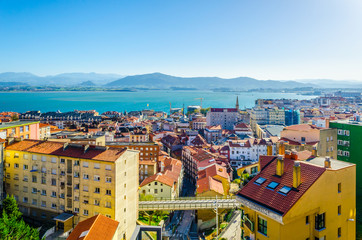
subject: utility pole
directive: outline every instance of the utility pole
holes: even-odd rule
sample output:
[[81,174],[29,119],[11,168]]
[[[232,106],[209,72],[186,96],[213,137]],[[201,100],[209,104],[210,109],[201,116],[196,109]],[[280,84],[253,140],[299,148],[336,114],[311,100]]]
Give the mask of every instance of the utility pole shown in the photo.
[[216,200],[214,202],[214,206],[215,204],[214,210],[216,214],[216,231],[217,235],[216,239],[217,239],[219,235],[218,222],[218,206],[219,208],[218,201],[217,197],[216,195]]

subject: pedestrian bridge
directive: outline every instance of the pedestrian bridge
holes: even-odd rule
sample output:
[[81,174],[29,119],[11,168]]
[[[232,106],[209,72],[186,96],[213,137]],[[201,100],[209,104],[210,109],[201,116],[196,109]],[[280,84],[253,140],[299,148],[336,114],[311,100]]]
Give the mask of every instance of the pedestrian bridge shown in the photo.
[[151,200],[139,201],[139,211],[144,211],[165,210],[187,210],[210,209],[216,209],[214,208],[229,209],[241,207],[241,203],[235,199],[234,195],[233,197],[215,198],[217,197],[182,197],[171,199],[155,199]]

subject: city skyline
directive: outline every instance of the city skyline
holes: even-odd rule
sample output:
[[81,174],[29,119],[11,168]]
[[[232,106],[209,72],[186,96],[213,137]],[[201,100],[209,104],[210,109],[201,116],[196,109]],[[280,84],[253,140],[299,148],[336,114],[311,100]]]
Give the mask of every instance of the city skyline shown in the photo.
[[321,0],[297,2],[281,1],[263,1],[258,3],[250,1],[232,1],[228,2],[206,1],[194,2],[190,1],[174,2],[157,1],[121,2],[111,1],[107,2],[41,1],[34,2],[22,1],[0,2],[0,34],[5,37],[0,38],[0,51],[3,56],[0,60],[0,72],[30,72],[41,76],[69,72],[86,72],[113,73],[129,75],[157,72],[185,77],[198,76],[217,76],[225,78],[246,76],[264,80],[271,79],[283,80],[308,79],[362,80],[362,71],[359,64],[362,60],[362,48],[359,43],[362,39],[362,31],[359,25],[362,19],[361,11],[362,5],[359,1],[351,0],[342,2]]

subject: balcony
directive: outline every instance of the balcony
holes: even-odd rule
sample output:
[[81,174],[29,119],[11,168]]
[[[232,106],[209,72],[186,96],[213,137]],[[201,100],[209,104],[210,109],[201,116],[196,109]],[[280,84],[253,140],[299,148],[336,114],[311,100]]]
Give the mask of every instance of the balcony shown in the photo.
[[254,232],[254,224],[248,217],[248,215],[244,215],[244,222],[246,227],[252,232]]

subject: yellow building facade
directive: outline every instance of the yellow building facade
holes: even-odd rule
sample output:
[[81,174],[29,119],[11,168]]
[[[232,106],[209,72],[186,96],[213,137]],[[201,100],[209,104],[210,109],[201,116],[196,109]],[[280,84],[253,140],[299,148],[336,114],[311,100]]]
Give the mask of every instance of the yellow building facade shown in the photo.
[[[20,210],[27,216],[48,221],[64,212],[73,214],[72,227],[79,222],[100,213],[120,222],[122,235],[126,238],[130,237],[136,225],[136,220],[138,216],[138,168],[139,156],[138,151],[97,146],[81,145],[56,142],[24,140],[8,145],[5,150],[5,183],[6,193],[14,196],[18,202]],[[66,224],[61,223],[56,227],[65,231],[70,230],[68,218]]]
[[[244,216],[242,229],[244,239],[257,239],[261,240],[272,239],[288,240],[293,239],[308,240],[345,239],[355,239],[356,226],[355,222],[356,216],[356,165],[331,159],[319,158],[306,161],[285,164],[281,161],[275,160],[266,167],[238,193],[237,198],[243,205]],[[271,169],[282,165],[278,171]],[[280,184],[275,187],[275,182]],[[285,161],[293,161],[286,158]]]

